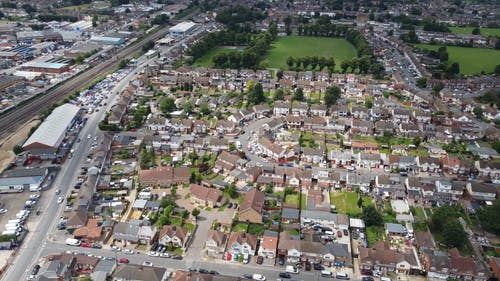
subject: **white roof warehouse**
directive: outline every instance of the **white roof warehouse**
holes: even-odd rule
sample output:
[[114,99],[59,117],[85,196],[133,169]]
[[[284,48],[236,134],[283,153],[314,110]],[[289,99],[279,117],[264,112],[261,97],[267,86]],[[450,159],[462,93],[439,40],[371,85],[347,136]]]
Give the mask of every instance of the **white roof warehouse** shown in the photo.
[[56,153],[59,147],[66,134],[67,129],[72,126],[80,110],[78,106],[70,104],[63,104],[55,109],[28,139],[23,146],[23,151],[38,150],[50,150]]

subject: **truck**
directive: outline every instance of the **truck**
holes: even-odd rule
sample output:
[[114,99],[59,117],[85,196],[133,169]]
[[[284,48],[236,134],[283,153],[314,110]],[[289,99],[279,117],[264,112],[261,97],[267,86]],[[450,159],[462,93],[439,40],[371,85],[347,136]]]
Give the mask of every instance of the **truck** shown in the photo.
[[81,245],[81,241],[77,239],[71,238],[67,238],[66,240],[66,244],[72,246],[79,246]]
[[24,187],[22,186],[1,186],[0,189],[0,193],[20,193],[24,191]]
[[2,234],[3,235],[14,235],[16,234],[16,230],[5,230],[7,231],[3,231]]

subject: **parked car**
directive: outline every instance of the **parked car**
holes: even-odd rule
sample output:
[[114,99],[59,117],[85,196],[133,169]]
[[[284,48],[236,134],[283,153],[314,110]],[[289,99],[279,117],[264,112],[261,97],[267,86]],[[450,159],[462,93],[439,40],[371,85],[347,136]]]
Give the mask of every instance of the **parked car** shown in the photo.
[[349,233],[348,230],[344,229],[343,232],[344,236],[348,236]]
[[227,208],[232,208],[233,206],[233,202],[232,204],[231,202],[227,204]]
[[253,274],[252,277],[253,280],[261,281],[265,281],[266,279],[266,277],[260,274]]
[[324,270],[324,267],[320,264],[315,263],[314,266],[313,264],[314,269],[319,271]]
[[257,264],[259,264],[259,265],[263,263],[264,259],[264,257],[260,256],[258,256],[257,259]]
[[82,242],[81,245],[81,247],[90,248],[92,247],[92,244],[88,242]]
[[161,255],[159,253],[154,251],[150,251],[148,255],[152,257],[157,257]]
[[37,275],[39,271],[40,267],[40,265],[36,264],[33,268],[31,274],[32,275]]
[[63,197],[59,196],[57,200],[58,205],[59,204],[63,202]]
[[160,256],[162,258],[170,258],[170,255],[167,253],[161,253]]
[[119,252],[121,251],[121,248],[116,246],[112,246],[111,249],[112,251]]
[[120,258],[119,261],[119,263],[129,263],[129,260],[126,258]]
[[210,270],[210,272],[209,273],[213,275],[219,275],[219,272],[218,272],[214,270]]
[[182,260],[184,258],[182,256],[178,255],[174,255],[173,254],[172,259],[178,260]]
[[338,230],[340,231],[337,231],[337,235],[339,239],[340,238],[342,237],[342,231]]
[[102,247],[102,245],[98,243],[93,243],[92,246],[92,248],[101,249]]
[[125,249],[122,251],[126,254],[127,254],[131,255],[135,253],[134,252],[132,249]]
[[305,270],[308,271],[312,270],[311,269],[311,264],[308,262],[306,262],[305,266]]
[[153,265],[153,263],[149,261],[145,261],[141,264],[144,266],[152,267]]
[[252,275],[250,274],[242,274],[240,277],[244,279],[252,279]]
[[279,275],[280,278],[284,278],[289,279],[291,278],[291,274],[287,272],[280,272]]
[[209,270],[205,269],[199,269],[198,272],[204,274],[209,274]]
[[362,281],[374,281],[374,278],[370,276],[363,276],[362,279]]

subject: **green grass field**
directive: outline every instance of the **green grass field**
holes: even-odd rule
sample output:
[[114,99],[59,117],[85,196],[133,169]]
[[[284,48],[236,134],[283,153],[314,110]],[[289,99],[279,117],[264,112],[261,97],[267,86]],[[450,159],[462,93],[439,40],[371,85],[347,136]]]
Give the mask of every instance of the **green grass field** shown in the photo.
[[[480,28],[480,31],[481,35],[486,36],[500,36],[500,28]],[[472,34],[472,29],[473,31],[474,27],[449,27],[452,32],[452,33],[459,34]]]
[[[359,215],[362,213],[361,209],[357,207],[358,198],[358,194],[354,192],[330,192],[330,204],[335,206],[338,213],[353,215]],[[367,206],[371,204],[371,199],[368,197],[363,197],[363,206]]]
[[204,67],[213,67],[213,65],[212,58],[216,55],[220,53],[228,52],[232,49],[231,48],[225,47],[217,47],[213,48],[208,52],[204,55],[197,59],[193,64],[193,66]]
[[295,58],[308,56],[329,57],[333,55],[336,63],[336,69],[340,69],[340,65],[342,61],[356,57],[356,50],[351,44],[344,39],[320,37],[294,36],[280,37],[275,43],[273,43],[265,58],[261,61],[260,66],[263,68],[279,68],[288,69],[286,61],[289,56],[295,57]]
[[[448,63],[458,62],[460,65],[460,73],[468,75],[475,74],[480,74],[482,70],[488,73],[492,73],[495,67],[500,60],[500,50],[489,49],[481,48],[466,48],[462,47],[448,46],[447,49],[449,56]],[[416,44],[416,46],[422,49],[436,50],[441,46],[437,45],[421,44]]]
[[285,199],[285,204],[287,204],[294,205],[298,207],[299,201],[299,194],[288,194]]

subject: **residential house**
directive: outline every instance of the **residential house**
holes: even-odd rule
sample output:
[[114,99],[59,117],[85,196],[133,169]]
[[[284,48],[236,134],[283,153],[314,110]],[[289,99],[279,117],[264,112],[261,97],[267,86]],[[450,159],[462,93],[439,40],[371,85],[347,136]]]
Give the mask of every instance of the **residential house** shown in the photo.
[[228,238],[227,234],[223,232],[215,230],[209,230],[207,235],[207,239],[205,243],[206,253],[209,257],[219,258],[223,258],[224,257],[224,253],[226,249],[226,245]]
[[500,183],[500,162],[486,161],[476,161],[475,164],[476,169],[479,171],[479,176],[483,177],[487,177],[491,179],[493,183]]
[[351,255],[349,251],[348,245],[346,244],[336,243],[328,243],[324,246],[324,250],[322,259],[322,263],[327,266],[333,266],[337,262],[341,262],[345,265],[349,265],[347,264],[350,263],[351,258],[350,260]]
[[179,247],[183,249],[185,248],[190,234],[188,229],[183,227],[176,226],[170,225],[164,225],[160,231],[158,239],[159,244],[165,246],[169,246],[170,244],[174,247]]
[[351,143],[351,147],[354,154],[356,151],[373,152],[377,152],[378,150],[378,144],[374,142],[355,141],[352,141]]
[[387,242],[383,241],[379,241],[371,248],[359,247],[359,254],[360,270],[371,270],[378,271],[382,273],[390,272],[403,273],[418,273],[421,269],[413,251],[396,250],[392,250]]
[[297,116],[304,116],[304,117],[308,115],[308,109],[309,109],[306,103],[293,103],[291,107],[291,114]]
[[376,153],[370,153],[360,152],[358,156],[359,158],[358,163],[358,167],[365,168],[378,168],[381,164],[381,159],[380,154]]
[[225,201],[221,191],[217,189],[211,188],[206,187],[195,184],[190,185],[191,202],[202,206],[206,206],[212,208],[218,207],[223,205]]
[[228,172],[233,170],[236,166],[239,159],[242,159],[237,155],[226,151],[222,151],[217,158],[216,162],[215,163],[214,168],[220,171],[224,172],[224,171]]
[[180,185],[188,183],[190,178],[189,167],[158,167],[160,168],[141,170],[139,172],[139,183],[143,186],[154,186],[167,187],[174,184],[180,184]]
[[287,263],[292,264],[296,264],[303,261],[308,261],[312,263],[321,263],[324,249],[323,244],[306,239],[302,240],[298,237],[293,237],[287,232],[281,232],[278,245],[278,257],[283,260]]
[[450,156],[446,156],[448,157],[441,158],[441,164],[443,172],[445,172],[451,174],[457,174],[460,168],[460,160],[458,157]]
[[392,116],[395,121],[399,123],[408,123],[410,120],[412,114],[411,113],[408,109],[398,107],[400,108],[397,108],[393,109]]
[[475,259],[471,257],[465,257],[461,255],[457,248],[454,248],[447,251],[450,257],[450,277],[459,280],[489,280],[489,270],[482,260],[483,259]]
[[275,258],[277,254],[278,240],[278,233],[274,231],[266,230],[265,230],[262,238],[258,252],[258,255],[261,256],[268,258],[273,259]]
[[322,104],[312,104],[310,108],[310,113],[312,116],[316,116],[325,117],[327,113],[327,109],[326,105]]
[[139,241],[138,233],[140,228],[140,224],[136,221],[130,221],[128,222],[118,222],[115,226],[113,230],[113,239],[115,240],[122,241],[120,242],[126,245],[127,244],[137,244]]
[[431,157],[419,156],[417,159],[417,164],[420,170],[420,171],[433,173],[438,172],[441,170],[441,164],[439,159],[437,158]]
[[247,254],[253,256],[255,253],[257,245],[257,237],[252,234],[236,232],[232,232],[229,237],[227,245],[227,251],[230,255],[229,256],[234,259],[237,259],[238,255],[243,254]]
[[405,236],[407,233],[407,231],[405,227],[400,224],[394,223],[386,223],[385,226],[386,231],[387,235],[394,236]]
[[96,219],[89,219],[86,224],[85,226],[76,229],[73,233],[74,238],[79,239],[81,239],[87,241],[99,241],[101,237],[102,231],[102,227]]
[[422,263],[423,269],[427,274],[428,278],[432,278],[434,280],[448,280],[450,273],[450,259],[447,252],[442,251],[434,248],[430,248],[428,249],[424,249],[422,255]]
[[264,207],[265,194],[257,189],[253,189],[248,192],[245,195],[243,202],[240,206],[238,220],[244,222],[248,222],[262,224],[263,207]]
[[[166,268],[159,267],[153,266],[144,266],[136,264],[119,264],[117,268],[113,274],[113,280],[120,281],[144,280],[153,281],[164,281],[168,280],[169,273]],[[182,280],[180,279],[174,279],[177,280]]]
[[467,183],[466,188],[471,197],[475,200],[480,201],[494,201],[496,198],[498,191],[498,185],[493,184],[489,184],[480,182],[473,181]]
[[152,225],[141,225],[138,231],[138,235],[139,243],[144,244],[151,244],[153,241],[156,234],[156,227]]
[[277,101],[274,103],[274,107],[273,112],[275,116],[284,116],[289,114],[290,110],[290,104],[287,102],[281,101]]
[[416,245],[421,252],[425,249],[435,249],[436,247],[436,243],[431,232],[427,230],[428,231],[422,232],[424,231],[417,231],[414,233],[415,237],[415,241]]
[[300,220],[299,214],[299,210],[295,208],[290,208],[284,207],[283,209],[282,207],[281,221],[284,223],[290,224],[291,223],[298,223]]
[[303,147],[302,150],[302,161],[308,162],[309,163],[318,164],[323,162],[325,151],[323,147],[315,148]]

